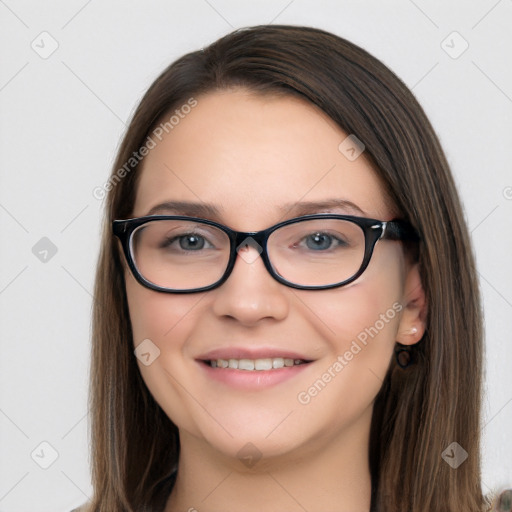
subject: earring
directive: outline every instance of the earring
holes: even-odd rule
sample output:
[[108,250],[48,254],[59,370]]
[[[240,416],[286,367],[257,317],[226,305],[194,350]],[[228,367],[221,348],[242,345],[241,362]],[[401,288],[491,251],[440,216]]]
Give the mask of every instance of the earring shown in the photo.
[[400,349],[395,349],[395,356],[397,364],[403,369],[404,369],[410,366],[413,362],[413,358],[410,349],[402,348],[398,348]]
[[[406,348],[398,343],[399,347],[395,348],[395,356],[397,364],[403,369],[405,369],[414,363],[414,357],[413,348],[411,347]],[[412,335],[417,334],[418,330],[417,326],[413,326],[404,334]]]

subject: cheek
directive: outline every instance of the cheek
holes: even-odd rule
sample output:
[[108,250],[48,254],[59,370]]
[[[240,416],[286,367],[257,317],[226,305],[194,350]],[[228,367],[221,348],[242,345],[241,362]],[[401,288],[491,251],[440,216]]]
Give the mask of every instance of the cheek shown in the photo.
[[196,426],[188,404],[190,400],[187,389],[182,383],[188,383],[190,373],[194,371],[191,367],[194,363],[183,355],[187,348],[187,342],[197,322],[197,310],[200,306],[203,295],[175,295],[155,292],[141,286],[131,277],[127,276],[126,285],[128,304],[133,335],[134,349],[145,340],[150,340],[158,350],[144,341],[144,352],[149,345],[156,356],[147,364],[143,363],[143,358],[137,358],[137,363],[142,377],[150,393],[171,420],[176,424],[198,434]]
[[364,346],[369,346],[369,340],[379,340],[383,343],[392,345],[398,328],[402,306],[401,302],[404,282],[404,276],[401,263],[400,253],[392,250],[383,251],[379,255],[376,249],[375,265],[370,264],[366,271],[353,283],[344,287],[312,295],[313,291],[304,301],[316,314],[318,318],[314,324],[324,337],[330,340],[332,347],[338,351],[348,351],[354,339]]
[[161,351],[166,351],[172,348],[176,349],[180,347],[186,335],[189,324],[186,317],[193,317],[194,309],[201,297],[196,295],[176,295],[156,292],[141,286],[131,275],[126,278],[126,287],[128,304],[133,335],[133,342],[135,346],[144,339],[149,338],[158,346]]
[[[339,374],[344,376],[335,380],[342,389],[338,390],[346,396],[348,388],[359,403],[373,399],[385,376],[392,356],[403,307],[402,302],[404,276],[400,251],[393,247],[386,247],[386,251],[376,252],[375,264],[371,264],[362,276],[352,284],[344,287],[304,297],[304,302],[315,315],[309,313],[310,323],[316,330],[320,337],[327,341],[329,346],[329,360],[333,363],[338,362],[343,367]],[[368,394],[364,400],[359,393]]]
[[317,418],[320,422],[336,431],[355,421],[368,411],[383,383],[392,356],[402,308],[401,299],[401,274],[395,260],[393,265],[388,266],[387,272],[382,272],[380,268],[373,267],[352,285],[315,296],[310,296],[311,301],[307,305],[317,313],[321,320],[311,321],[320,335],[329,345],[329,354],[318,373],[301,392],[298,396],[299,402],[307,405],[303,413],[307,419]]

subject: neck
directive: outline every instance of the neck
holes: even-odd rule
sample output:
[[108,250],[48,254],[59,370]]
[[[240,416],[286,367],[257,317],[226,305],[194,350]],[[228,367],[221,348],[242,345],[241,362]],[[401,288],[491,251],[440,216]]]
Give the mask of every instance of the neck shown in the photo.
[[166,504],[165,512],[233,512],[242,510],[246,512],[281,512],[285,510],[291,512],[368,512],[370,508],[371,482],[369,467],[369,421],[364,421],[364,426],[358,421],[334,439],[317,439],[308,443],[308,447],[301,447],[297,454],[288,454],[270,459],[261,458],[252,468],[245,467],[237,460],[227,459],[200,440],[184,432],[180,432],[181,447],[178,476],[173,490]]

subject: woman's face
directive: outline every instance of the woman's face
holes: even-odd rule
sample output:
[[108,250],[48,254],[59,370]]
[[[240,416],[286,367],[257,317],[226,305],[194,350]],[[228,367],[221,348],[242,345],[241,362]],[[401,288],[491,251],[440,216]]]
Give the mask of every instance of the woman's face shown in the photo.
[[[144,342],[152,347],[150,360],[137,361],[144,380],[154,398],[180,430],[181,444],[190,441],[219,457],[302,457],[311,450],[368,437],[373,400],[379,391],[390,362],[398,332],[405,329],[407,267],[399,241],[379,241],[366,272],[346,287],[318,291],[291,289],[271,278],[254,249],[239,253],[234,269],[227,281],[212,291],[188,294],[161,293],[142,287],[126,269],[126,286],[135,347]],[[145,159],[138,186],[133,217],[143,216],[160,203],[186,202],[194,204],[185,210],[160,209],[154,213],[207,217],[238,231],[257,231],[301,214],[329,212],[390,220],[395,215],[378,178],[364,154],[338,149],[347,136],[328,116],[310,104],[294,97],[261,97],[239,90],[211,93],[197,98],[198,104],[167,133]],[[214,358],[270,359],[302,359],[312,362],[303,365],[263,371],[213,368],[203,361]],[[340,206],[321,205],[339,199]]]

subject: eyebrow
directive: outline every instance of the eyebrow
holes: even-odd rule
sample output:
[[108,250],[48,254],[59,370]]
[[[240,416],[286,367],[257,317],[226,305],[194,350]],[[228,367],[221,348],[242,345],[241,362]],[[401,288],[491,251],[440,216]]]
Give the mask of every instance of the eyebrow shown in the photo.
[[[330,199],[322,201],[299,202],[283,204],[279,209],[283,215],[299,216],[323,212],[327,213],[337,209],[349,213],[367,215],[362,209],[354,203],[350,201],[342,199]],[[212,204],[186,201],[166,201],[152,207],[146,214],[147,216],[161,214],[170,214],[188,216],[201,218],[220,219],[222,209]]]
[[345,212],[366,215],[366,213],[358,206],[354,203],[350,201],[342,199],[330,199],[322,201],[300,202],[284,204],[281,208],[286,214],[290,213],[294,216],[299,216],[316,213],[325,213],[330,212],[333,210],[342,210]]
[[148,211],[146,215],[166,214],[169,213],[177,215],[205,218],[218,218],[220,215],[220,209],[212,204],[184,201],[168,201],[161,203],[154,206]]

